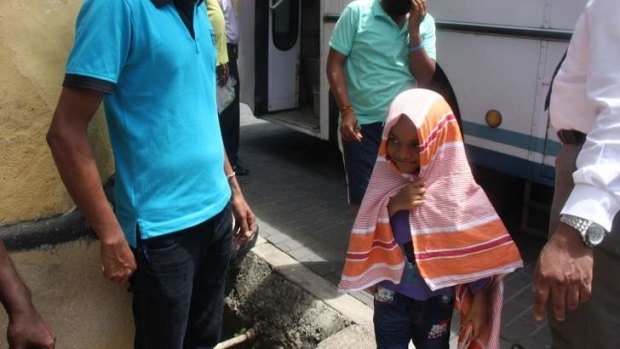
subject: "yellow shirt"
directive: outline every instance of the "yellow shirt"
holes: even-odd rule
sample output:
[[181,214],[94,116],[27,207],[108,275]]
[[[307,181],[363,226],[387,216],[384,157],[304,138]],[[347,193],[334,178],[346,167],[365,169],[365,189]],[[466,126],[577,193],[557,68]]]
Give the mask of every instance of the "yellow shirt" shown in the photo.
[[223,13],[219,5],[217,0],[207,0],[206,3],[208,14],[209,19],[212,25],[215,37],[215,44],[217,52],[217,64],[218,66],[229,62],[229,58],[227,52],[227,43],[226,38],[225,19]]

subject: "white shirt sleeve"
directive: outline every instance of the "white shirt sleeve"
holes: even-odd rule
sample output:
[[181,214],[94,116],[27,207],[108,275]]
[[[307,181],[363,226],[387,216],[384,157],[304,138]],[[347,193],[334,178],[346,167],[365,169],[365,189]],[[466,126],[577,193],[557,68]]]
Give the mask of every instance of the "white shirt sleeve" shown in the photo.
[[227,42],[230,44],[238,44],[239,40],[239,28],[236,13],[231,0],[217,0],[220,6],[224,15],[226,24],[226,30]]
[[586,93],[587,101],[593,111],[593,115],[575,115],[575,117],[591,118],[590,130],[580,130],[587,133],[587,139],[580,152],[576,162],[577,168],[573,175],[575,187],[563,209],[561,214],[569,214],[585,218],[599,224],[610,232],[614,217],[620,209],[620,19],[620,0],[591,0],[577,26],[568,55],[574,54],[580,57],[571,61],[567,58],[567,64],[584,64],[583,69],[576,69],[575,80],[578,80],[579,71],[585,72],[585,87],[578,84],[571,84],[570,68],[563,74],[562,81],[575,92]]

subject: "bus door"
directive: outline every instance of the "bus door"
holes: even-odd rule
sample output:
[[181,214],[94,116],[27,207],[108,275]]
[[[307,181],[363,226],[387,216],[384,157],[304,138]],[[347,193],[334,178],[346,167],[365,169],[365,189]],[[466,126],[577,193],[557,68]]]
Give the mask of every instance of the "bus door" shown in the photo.
[[259,116],[270,113],[297,108],[299,104],[299,76],[300,44],[300,6],[301,0],[258,0],[254,1],[239,1],[239,23],[241,36],[239,46],[239,67],[241,80],[241,102],[249,105],[255,115]]

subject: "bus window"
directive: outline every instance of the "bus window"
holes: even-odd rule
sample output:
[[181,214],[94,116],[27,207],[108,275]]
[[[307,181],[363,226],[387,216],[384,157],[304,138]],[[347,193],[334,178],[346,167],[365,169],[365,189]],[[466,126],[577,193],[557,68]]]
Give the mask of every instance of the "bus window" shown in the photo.
[[281,51],[287,51],[294,47],[298,39],[299,25],[299,0],[287,0],[285,1],[281,1],[273,10],[273,20],[272,24],[273,40],[274,45]]

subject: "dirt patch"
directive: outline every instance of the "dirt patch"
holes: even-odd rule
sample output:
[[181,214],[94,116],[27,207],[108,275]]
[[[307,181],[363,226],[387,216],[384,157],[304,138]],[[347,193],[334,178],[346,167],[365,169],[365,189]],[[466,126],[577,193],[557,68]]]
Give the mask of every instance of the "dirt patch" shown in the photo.
[[250,252],[237,270],[232,273],[226,303],[228,309],[248,326],[253,326],[259,333],[257,343],[261,348],[285,348],[289,349],[304,348],[316,348],[317,344],[352,324],[335,310],[313,296],[271,268],[266,262]]

